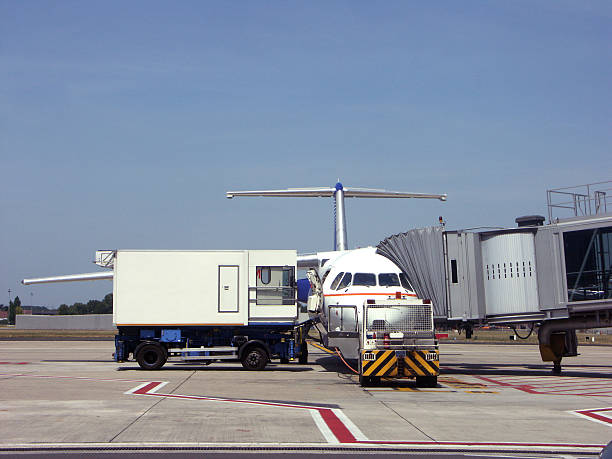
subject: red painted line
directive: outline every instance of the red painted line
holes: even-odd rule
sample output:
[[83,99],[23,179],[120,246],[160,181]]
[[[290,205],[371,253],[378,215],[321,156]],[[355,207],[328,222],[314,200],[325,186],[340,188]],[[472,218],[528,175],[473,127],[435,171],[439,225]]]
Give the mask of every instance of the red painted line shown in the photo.
[[[154,382],[132,393],[139,395],[143,395],[164,397],[181,399],[198,400],[224,402],[228,402],[249,404],[258,405],[278,407],[289,408],[307,409],[310,410],[315,409],[317,410],[321,408],[309,406],[285,404],[252,400],[248,400],[230,399],[210,397],[175,394],[147,393],[161,383],[159,382]],[[148,387],[152,384],[152,387]]]
[[154,393],[150,394],[148,392],[159,386],[162,382],[151,382],[137,390],[133,392],[133,394],[140,395],[159,395]]
[[608,382],[584,382],[586,383],[578,384],[574,383],[558,384],[550,384],[539,386],[540,387],[554,388],[555,387],[590,387],[594,386],[605,387],[610,387],[612,390],[612,383]]
[[356,439],[346,426],[336,415],[331,409],[318,409],[319,413],[324,421],[336,437],[340,443],[354,443],[357,441]]
[[514,388],[531,394],[552,395],[583,396],[612,396],[612,387],[610,387],[606,390],[602,391],[593,391],[599,388],[606,388],[606,386],[602,386],[601,383],[590,383],[595,385],[594,387],[580,386],[573,389],[570,388],[553,390],[549,388],[555,386],[528,384],[523,384],[511,383],[481,376],[476,376],[477,378],[501,386]]
[[31,363],[29,362],[0,362],[0,364],[15,365],[23,365]]
[[594,413],[592,412],[598,412],[605,411],[603,412],[610,411],[612,414],[612,407],[608,407],[604,408],[593,409],[585,410],[581,410],[576,412],[582,412],[582,411]]
[[[583,410],[581,411],[575,411],[575,412],[585,416],[590,417],[599,421],[606,422],[604,423],[612,424],[612,418],[595,413],[595,411],[606,411],[606,410]],[[612,411],[612,408],[609,408],[607,411]]]
[[506,383],[502,381],[496,380],[482,376],[476,375],[475,377],[480,379],[497,385],[506,386],[515,387],[515,385],[511,383]]

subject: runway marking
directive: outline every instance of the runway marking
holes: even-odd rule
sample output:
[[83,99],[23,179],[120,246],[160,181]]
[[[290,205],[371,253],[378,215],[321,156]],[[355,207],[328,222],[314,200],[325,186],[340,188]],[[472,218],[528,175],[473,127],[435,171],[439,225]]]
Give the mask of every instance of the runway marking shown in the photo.
[[0,362],[0,364],[11,365],[21,365],[30,364],[30,362]]
[[[582,410],[568,411],[570,413],[607,426],[612,428],[612,407],[607,407],[605,408],[600,408],[594,409]],[[603,413],[608,413],[607,415]]]
[[324,408],[315,406],[252,400],[247,400],[189,395],[175,394],[166,394],[157,392],[167,382],[151,381],[138,386],[125,393],[128,394],[146,396],[156,396],[160,397],[193,400],[245,404],[276,407],[282,408],[301,409],[309,410],[317,427],[325,439],[330,443],[355,443],[361,441],[368,441],[367,437],[338,409]]
[[594,396],[612,397],[612,381],[608,379],[604,379],[597,381],[584,378],[572,377],[551,376],[533,377],[509,377],[499,376],[494,378],[481,376],[476,376],[477,378],[499,386],[508,387],[532,394],[553,395]]
[[[308,410],[325,439],[331,444],[415,446],[430,449],[440,449],[462,447],[468,447],[475,450],[494,450],[498,451],[517,450],[541,450],[547,452],[551,449],[562,450],[579,450],[583,452],[598,452],[606,445],[600,444],[544,443],[503,442],[484,442],[422,441],[369,440],[351,420],[340,409],[303,405],[253,400],[245,400],[177,394],[165,394],[156,392],[168,383],[163,381],[149,381],[122,379],[91,378],[75,376],[19,374],[0,373],[1,376],[68,379],[88,381],[113,382],[135,382],[140,384],[124,393],[139,396],[152,396],[191,400],[197,400],[238,403],[255,405]],[[587,411],[595,421],[599,417],[604,417],[601,412],[612,411],[612,407],[592,410],[582,410],[574,414],[588,416]]]

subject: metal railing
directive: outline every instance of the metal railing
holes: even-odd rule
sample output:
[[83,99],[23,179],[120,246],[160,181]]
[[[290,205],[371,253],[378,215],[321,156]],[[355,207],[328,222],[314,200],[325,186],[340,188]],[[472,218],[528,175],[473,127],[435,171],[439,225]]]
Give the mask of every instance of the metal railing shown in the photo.
[[588,184],[547,190],[547,202],[549,222],[568,217],[568,215],[558,216],[555,211],[560,212],[570,213],[569,217],[591,216],[592,215],[604,214],[608,212],[608,205],[612,206],[612,181],[605,181]]

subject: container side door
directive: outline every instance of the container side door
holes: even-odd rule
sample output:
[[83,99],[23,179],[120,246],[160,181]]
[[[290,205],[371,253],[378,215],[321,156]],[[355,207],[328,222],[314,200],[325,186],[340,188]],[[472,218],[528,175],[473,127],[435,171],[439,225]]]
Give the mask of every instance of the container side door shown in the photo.
[[225,266],[221,265],[218,267],[219,271],[219,283],[218,287],[219,291],[218,298],[219,298],[218,309],[219,312],[239,312],[239,266],[232,265],[230,266]]

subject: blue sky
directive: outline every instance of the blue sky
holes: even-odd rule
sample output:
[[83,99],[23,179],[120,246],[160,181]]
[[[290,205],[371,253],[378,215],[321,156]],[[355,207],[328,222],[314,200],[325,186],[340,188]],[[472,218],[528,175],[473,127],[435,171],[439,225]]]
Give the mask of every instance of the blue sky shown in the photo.
[[546,212],[546,189],[612,179],[612,8],[609,2],[556,1],[324,2],[68,2],[0,0],[0,168],[3,186],[0,195],[0,303],[7,304],[9,288],[26,303],[53,306],[101,297],[112,289],[109,281],[24,287],[18,281],[24,277],[95,271],[91,262],[95,249],[133,248],[154,249],[294,248],[301,252],[330,249],[333,242],[331,199],[225,199],[225,190],[333,185],[339,177],[346,186],[378,187],[391,190],[448,193],[448,203],[425,200],[347,200],[348,238],[350,247],[372,245],[391,234],[435,223],[442,214],[452,229],[479,226],[513,226],[515,216]]

